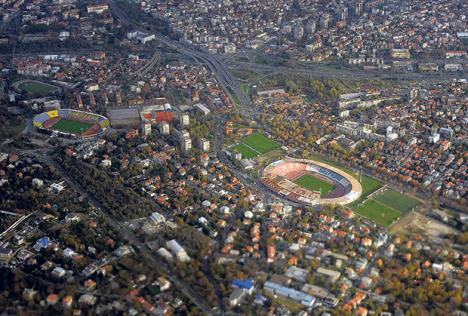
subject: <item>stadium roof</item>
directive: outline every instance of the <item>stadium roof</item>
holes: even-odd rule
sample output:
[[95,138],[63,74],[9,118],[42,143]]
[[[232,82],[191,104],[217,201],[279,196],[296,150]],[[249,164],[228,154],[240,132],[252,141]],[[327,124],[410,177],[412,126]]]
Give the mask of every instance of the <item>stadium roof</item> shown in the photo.
[[108,113],[110,120],[119,120],[130,119],[139,118],[139,113],[138,108],[134,107],[132,108],[120,108],[110,109],[109,108]]

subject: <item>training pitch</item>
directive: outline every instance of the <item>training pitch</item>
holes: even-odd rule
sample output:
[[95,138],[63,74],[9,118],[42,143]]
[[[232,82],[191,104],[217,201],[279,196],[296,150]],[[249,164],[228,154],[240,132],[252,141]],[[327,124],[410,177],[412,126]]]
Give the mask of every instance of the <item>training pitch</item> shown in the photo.
[[370,219],[379,224],[387,227],[400,217],[402,213],[395,209],[371,199],[366,201],[362,204],[354,209],[358,213]]
[[403,213],[406,213],[411,211],[416,207],[420,205],[419,201],[409,196],[396,191],[391,189],[388,189],[377,195],[374,199],[379,202],[386,205],[398,210]]
[[44,83],[37,81],[24,81],[18,85],[18,89],[23,90],[24,90],[28,93],[33,94],[37,94],[46,95],[54,93],[54,92],[59,90],[59,88],[55,86]]
[[411,197],[391,189],[388,189],[381,192],[354,208],[356,212],[384,226],[388,226],[396,220],[420,205],[419,201]]
[[363,189],[362,197],[366,197],[370,194],[376,191],[382,187],[383,186],[382,182],[379,181],[375,179],[365,175],[363,175],[361,184]]
[[242,143],[252,148],[257,151],[261,154],[264,154],[270,151],[280,147],[280,145],[275,141],[270,139],[263,135],[259,133],[253,133],[253,134],[246,137],[242,139],[241,143]]
[[243,138],[240,143],[232,147],[235,150],[242,154],[242,158],[254,158],[261,155],[265,154],[274,150],[281,147],[276,141],[272,140],[260,133],[254,133],[250,135]]
[[243,158],[253,158],[258,156],[259,154],[259,153],[252,149],[241,143],[234,146],[233,149],[241,153]]

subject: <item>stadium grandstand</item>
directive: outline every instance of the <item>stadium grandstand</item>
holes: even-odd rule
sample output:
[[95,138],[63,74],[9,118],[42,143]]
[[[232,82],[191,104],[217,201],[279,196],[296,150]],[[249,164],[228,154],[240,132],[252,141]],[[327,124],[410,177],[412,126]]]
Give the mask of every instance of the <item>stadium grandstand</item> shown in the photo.
[[[289,200],[295,202],[313,206],[315,205],[336,204],[343,205],[348,204],[358,199],[363,191],[360,183],[355,178],[343,171],[334,167],[318,161],[297,159],[289,159],[287,160],[280,160],[272,163],[263,170],[261,178],[262,183],[272,191]],[[315,182],[316,190],[308,188],[300,184],[297,180],[305,176],[310,176],[310,181]],[[329,187],[329,191],[323,194],[320,184]]]
[[95,136],[105,131],[109,126],[109,121],[106,117],[93,113],[69,109],[60,109],[58,110],[52,110],[38,114],[33,119],[33,125],[41,131],[45,132],[54,133],[63,136],[87,138]]

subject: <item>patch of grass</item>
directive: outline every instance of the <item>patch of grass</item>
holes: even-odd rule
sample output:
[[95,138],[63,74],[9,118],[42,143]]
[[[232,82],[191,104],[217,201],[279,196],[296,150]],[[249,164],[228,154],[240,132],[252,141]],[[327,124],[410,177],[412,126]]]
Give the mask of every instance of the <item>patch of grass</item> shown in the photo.
[[264,154],[277,148],[280,148],[280,145],[275,141],[268,138],[262,134],[258,133],[254,133],[242,139],[241,143],[251,147],[256,150],[262,154]]
[[234,150],[239,152],[240,153],[241,153],[243,158],[253,158],[259,155],[259,153],[255,151],[241,143],[234,146],[233,147]]
[[259,164],[270,163],[276,160],[283,158],[284,154],[283,150],[280,148],[278,148],[271,151],[256,158],[256,159]]
[[231,94],[231,95],[234,102],[239,106],[241,103],[239,97],[234,93]]
[[400,217],[402,214],[401,212],[391,207],[378,202],[374,200],[370,199],[365,202],[354,209],[356,212],[366,217],[383,226],[387,227]]
[[250,97],[251,89],[249,84],[241,83],[241,89],[244,93],[246,96]]
[[363,174],[361,183],[362,187],[362,196],[365,197],[376,191],[382,187],[383,183],[371,177],[364,175]]
[[415,206],[421,205],[419,201],[411,197],[396,191],[392,189],[388,189],[377,195],[374,199],[379,202],[386,205],[398,210],[403,213],[410,212]]
[[362,182],[360,182],[362,186],[362,193],[359,199],[355,201],[348,206],[353,207],[363,202],[367,197],[368,196],[379,189],[383,186],[383,183],[369,176],[363,174],[362,178]]
[[75,121],[77,120],[75,120],[62,119],[52,126],[52,128],[61,132],[67,133],[80,134],[81,132],[86,130],[92,126],[93,124],[85,122]]
[[255,55],[253,62],[257,64],[262,64],[266,65],[273,64],[274,62],[272,58],[263,54],[259,54],[261,53]]
[[250,80],[254,78],[258,75],[257,73],[251,70],[245,69],[241,69],[243,70],[233,70],[232,72],[234,76],[242,80]]
[[24,90],[29,94],[35,94],[46,95],[53,94],[54,92],[59,90],[59,88],[49,84],[43,83],[36,81],[26,81],[18,85],[19,90]]
[[237,106],[240,106],[241,104],[241,102],[238,96],[233,90],[231,87],[227,87],[228,96],[229,95],[230,95],[232,99]]
[[333,191],[334,185],[330,183],[318,178],[308,174],[304,174],[295,180],[294,183],[298,184],[300,186],[310,190],[317,191],[321,191],[321,196],[327,196],[329,192]]

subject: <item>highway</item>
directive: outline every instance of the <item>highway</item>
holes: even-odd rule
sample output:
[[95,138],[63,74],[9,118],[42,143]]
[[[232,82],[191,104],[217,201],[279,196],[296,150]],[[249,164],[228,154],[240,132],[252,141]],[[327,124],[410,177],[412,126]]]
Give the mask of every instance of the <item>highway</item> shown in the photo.
[[159,62],[161,58],[161,55],[157,50],[153,55],[151,59],[144,65],[139,69],[131,74],[137,78],[141,78],[140,77],[145,75],[155,67]]
[[[240,103],[241,113],[244,117],[248,117],[254,121],[258,121],[258,113],[248,97],[243,93],[237,80],[230,72],[226,64],[215,55],[202,52],[197,49],[160,35],[156,34],[156,38],[162,43],[175,50],[181,54],[192,58],[196,62],[207,65],[224,90],[232,97],[236,95]],[[254,179],[240,171],[232,164],[230,160],[222,150],[224,134],[224,123],[227,118],[224,114],[219,120],[216,127],[215,134],[214,150],[221,161],[229,166],[234,175],[240,179],[249,187],[257,189],[262,192],[265,196],[269,198],[271,193]],[[111,10],[120,21],[124,24],[131,26],[136,30],[143,32],[149,31],[138,23],[130,20],[127,16],[113,0],[109,0],[109,6]]]
[[[374,71],[367,71],[362,69],[334,68],[333,65],[328,65],[324,63],[298,63],[292,66],[270,65],[265,65],[241,61],[234,57],[228,56],[221,56],[204,52],[198,48],[188,43],[183,43],[158,34],[155,34],[158,41],[166,45],[181,54],[191,58],[198,63],[205,64],[213,74],[222,88],[228,93],[233,101],[236,100],[239,107],[239,112],[245,117],[258,121],[258,113],[255,107],[251,102],[249,97],[243,92],[237,79],[231,73],[228,66],[229,65],[236,69],[241,69],[293,75],[306,75],[318,78],[357,79],[408,80],[435,82],[436,81],[458,79],[463,78],[464,72],[460,73],[449,73],[445,72],[433,73],[422,73],[402,71],[402,72],[376,70]],[[113,14],[119,19],[122,24],[129,26],[136,30],[144,32],[148,32],[148,28],[143,26],[137,21],[131,21],[124,11],[116,4],[114,0],[108,0],[109,6]]]
[[[205,298],[195,291],[183,280],[176,276],[162,259],[156,255],[124,225],[113,217],[111,211],[107,209],[96,199],[94,195],[83,187],[73,178],[43,150],[31,150],[21,152],[26,155],[30,155],[46,164],[55,168],[71,188],[88,197],[90,203],[102,217],[106,223],[122,236],[126,240],[141,254],[143,259],[151,263],[158,272],[167,276],[177,289],[187,297],[206,315],[213,315],[221,313],[212,308],[208,303]],[[313,64],[307,66],[300,64],[292,67],[264,65],[239,61],[233,61],[236,68],[287,74],[304,75],[331,78],[393,79],[410,80],[441,80],[446,74],[398,73],[343,69],[334,69],[330,67],[317,66]],[[219,56],[206,53],[192,46],[156,34],[157,40],[183,55],[191,58],[196,62],[206,65],[214,75],[220,85],[233,99],[237,97],[241,114],[258,122],[257,113],[249,98],[241,89],[238,81],[231,73],[227,64]],[[222,149],[224,134],[224,123],[228,116],[222,114],[216,125],[214,149],[221,161],[230,167],[231,171],[247,185],[258,188],[267,198],[273,195],[258,182],[243,173],[233,166],[229,158],[223,153]],[[148,32],[139,22],[130,21],[128,17],[113,0],[108,0],[111,11],[122,23],[131,26],[136,30]],[[133,75],[139,77],[149,72],[158,63],[160,56],[156,51],[151,60]],[[203,268],[210,281],[215,287],[218,303],[223,311],[222,298],[219,294],[219,288],[209,271],[208,261],[203,261]],[[361,278],[369,273],[377,256],[373,256],[366,270],[361,274]],[[378,250],[379,255],[383,255],[385,250],[383,246]],[[265,239],[267,234],[264,226],[262,235]]]
[[[155,34],[158,41],[177,51],[181,54],[190,57],[197,62],[199,62],[207,65],[225,91],[229,93],[231,97],[236,96],[238,97],[241,107],[249,109],[250,100],[242,91],[238,82],[230,72],[224,62],[223,62],[215,56],[201,51],[197,49],[184,44],[161,35]],[[108,0],[109,7],[114,15],[119,19],[121,23],[133,27],[136,31],[147,32],[149,31],[139,23],[131,20],[128,17],[113,0]]]

